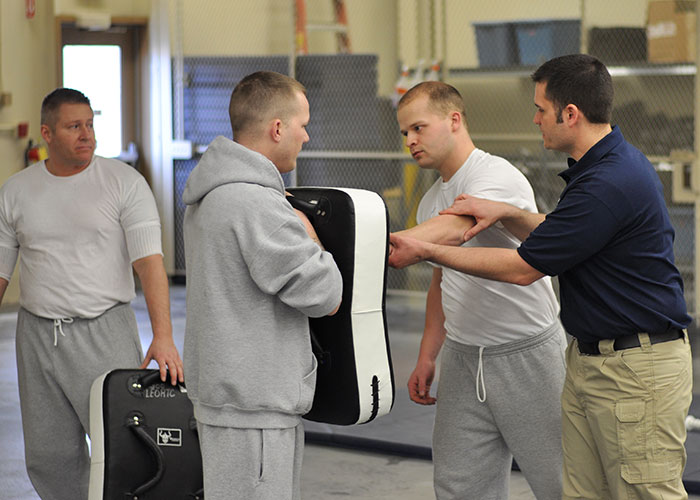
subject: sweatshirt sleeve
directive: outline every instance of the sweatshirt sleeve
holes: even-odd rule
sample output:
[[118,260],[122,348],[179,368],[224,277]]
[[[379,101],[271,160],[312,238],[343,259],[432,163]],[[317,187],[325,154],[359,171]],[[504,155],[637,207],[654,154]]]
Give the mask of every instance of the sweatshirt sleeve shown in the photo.
[[245,226],[244,234],[239,233],[239,241],[250,270],[251,276],[260,289],[269,294],[278,296],[281,301],[310,317],[322,317],[332,312],[341,301],[342,293],[342,278],[331,254],[320,249],[310,238],[306,232],[302,223],[285,200],[280,197],[274,204],[270,211],[256,212]]

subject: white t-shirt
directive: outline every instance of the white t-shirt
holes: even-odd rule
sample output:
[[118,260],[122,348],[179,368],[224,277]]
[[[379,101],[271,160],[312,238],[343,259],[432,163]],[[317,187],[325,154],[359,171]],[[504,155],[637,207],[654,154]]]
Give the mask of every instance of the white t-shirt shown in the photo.
[[32,165],[8,179],[0,190],[0,277],[9,281],[20,251],[20,305],[34,314],[45,318],[96,317],[119,302],[130,302],[135,295],[131,263],[143,257],[161,253],[160,223],[154,198],[144,178],[133,168],[119,161],[95,156],[89,166],[78,174],[65,177],[53,176],[42,161]]
[[[442,266],[442,279],[441,290],[447,337],[457,342],[478,346],[491,346],[514,341],[542,332],[558,320],[559,307],[549,277],[545,277],[528,286],[522,286],[473,277]],[[419,206],[417,217],[419,223],[438,215],[439,211],[450,206],[458,195],[464,193],[483,198],[505,202],[533,212],[537,210],[532,189],[524,175],[506,160],[475,149],[457,172],[446,183],[440,179],[426,192]],[[497,223],[461,246],[518,248],[521,242],[501,225]]]

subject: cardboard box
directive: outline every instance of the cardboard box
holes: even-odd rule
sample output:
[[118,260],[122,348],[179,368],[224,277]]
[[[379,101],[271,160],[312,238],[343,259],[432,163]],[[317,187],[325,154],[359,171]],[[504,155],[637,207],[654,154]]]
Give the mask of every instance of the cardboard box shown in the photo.
[[689,0],[657,0],[649,2],[648,7],[647,29],[648,55],[649,62],[660,63],[671,63],[694,62],[696,55],[696,22],[695,1]]

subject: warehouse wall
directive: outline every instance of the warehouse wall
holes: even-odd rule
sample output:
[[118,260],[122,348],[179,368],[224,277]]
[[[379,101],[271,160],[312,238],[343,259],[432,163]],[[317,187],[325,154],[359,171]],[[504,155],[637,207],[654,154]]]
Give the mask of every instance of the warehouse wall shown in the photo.
[[[293,12],[293,1],[267,0],[238,0],[234,2],[208,0],[204,9],[202,2],[184,1],[183,46],[185,56],[246,55],[290,55],[294,37]],[[397,31],[395,0],[345,0],[353,53],[374,53],[379,55],[379,85],[380,93],[388,96],[392,91],[396,76]],[[306,0],[308,23],[327,23],[333,20],[332,2],[328,0]],[[309,52],[318,53],[335,53],[335,37],[327,32],[309,32]]]
[[[20,122],[27,122],[29,126],[29,135],[37,142],[39,138],[40,106],[42,98],[55,86],[55,69],[54,15],[52,2],[38,1],[34,18],[28,19],[25,14],[25,2],[15,1],[1,1],[0,6],[0,91],[11,94],[11,104],[0,109],[0,124],[15,125]],[[0,183],[4,182],[8,177],[22,169],[24,165],[24,151],[27,145],[27,139],[18,139],[13,132],[0,132]],[[5,304],[17,302],[19,295],[17,279],[11,281],[4,300]]]
[[[76,15],[82,12],[98,11],[108,13],[112,16],[148,16],[150,12],[150,1],[146,0],[53,0],[55,15]],[[46,2],[39,0],[37,4]]]

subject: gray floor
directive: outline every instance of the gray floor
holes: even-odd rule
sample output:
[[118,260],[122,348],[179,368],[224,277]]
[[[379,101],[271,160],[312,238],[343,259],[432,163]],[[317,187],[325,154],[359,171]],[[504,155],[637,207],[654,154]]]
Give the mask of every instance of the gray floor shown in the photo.
[[[413,500],[434,498],[432,487],[432,466],[429,460],[403,457],[395,455],[310,444],[306,446],[302,485],[303,499],[318,500],[336,497],[371,500]],[[35,500],[39,497],[34,492],[25,472],[14,351],[14,331],[16,315],[12,311],[0,313],[0,500]],[[391,345],[397,390],[397,401],[392,413],[413,407],[418,408],[415,419],[422,419],[416,426],[417,442],[429,442],[430,429],[425,424],[426,415],[420,413],[421,408],[400,399],[407,397],[403,388],[407,378],[413,368],[422,329],[422,309],[424,305],[422,297],[390,296],[387,300]],[[181,347],[184,328],[184,287],[173,287],[171,292],[174,330],[177,345]],[[534,500],[530,487],[518,471],[512,474],[510,500]],[[142,335],[142,340],[146,347],[150,334],[143,297],[138,297],[134,304]],[[700,500],[700,496],[690,496],[692,500]]]

